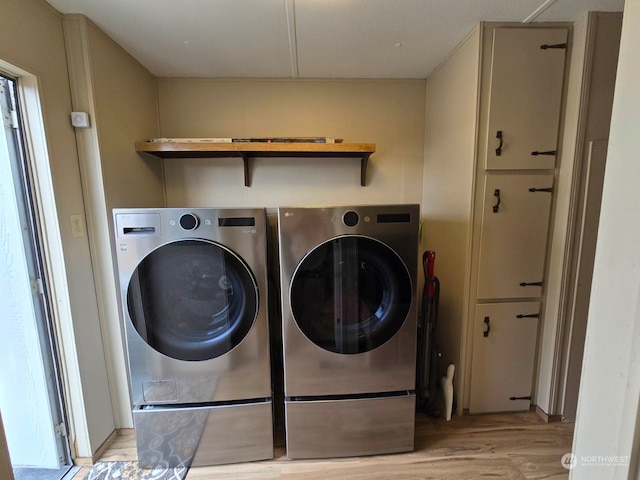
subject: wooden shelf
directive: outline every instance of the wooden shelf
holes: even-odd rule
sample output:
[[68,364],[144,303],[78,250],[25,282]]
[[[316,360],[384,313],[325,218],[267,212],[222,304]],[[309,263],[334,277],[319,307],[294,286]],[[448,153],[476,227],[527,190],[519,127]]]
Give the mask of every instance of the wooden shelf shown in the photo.
[[366,170],[369,157],[375,150],[375,144],[365,143],[277,143],[255,142],[217,143],[166,142],[137,142],[135,146],[136,151],[150,154],[160,158],[208,158],[239,157],[243,159],[244,169],[244,180],[245,186],[250,186],[249,159],[257,157],[334,157],[359,158],[361,162],[361,185],[366,186]]

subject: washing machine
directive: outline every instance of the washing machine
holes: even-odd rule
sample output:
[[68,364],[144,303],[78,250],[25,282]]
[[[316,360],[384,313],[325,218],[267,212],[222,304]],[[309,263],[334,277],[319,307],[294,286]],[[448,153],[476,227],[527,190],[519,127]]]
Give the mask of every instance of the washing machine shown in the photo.
[[278,212],[281,289],[286,441],[287,457],[292,458],[328,458],[412,451],[414,446],[417,307],[416,292],[418,259],[419,205],[372,205],[368,206],[314,207],[280,207]]
[[114,209],[115,242],[123,315],[131,396],[139,462],[144,468],[211,465],[273,458],[273,436],[266,268],[266,218],[264,209],[162,208],[158,209]]

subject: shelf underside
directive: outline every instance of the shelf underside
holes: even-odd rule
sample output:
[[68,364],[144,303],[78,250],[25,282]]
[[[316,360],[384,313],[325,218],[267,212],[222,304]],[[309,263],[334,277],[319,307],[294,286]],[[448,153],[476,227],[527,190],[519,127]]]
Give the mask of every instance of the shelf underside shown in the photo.
[[136,151],[167,159],[174,158],[220,158],[237,157],[243,159],[245,186],[250,186],[249,159],[256,157],[289,157],[332,158],[336,157],[361,159],[361,185],[366,186],[366,170],[369,156],[375,152],[375,144],[351,144],[339,143],[335,144],[313,143],[274,143],[252,142],[222,143],[200,143],[182,142],[178,143],[168,142],[140,142],[135,145]]

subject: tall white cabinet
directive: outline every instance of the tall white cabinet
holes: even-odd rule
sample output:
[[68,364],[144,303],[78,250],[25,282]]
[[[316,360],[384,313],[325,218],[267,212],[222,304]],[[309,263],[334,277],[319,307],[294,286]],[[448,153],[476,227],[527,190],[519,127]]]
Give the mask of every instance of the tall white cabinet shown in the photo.
[[[595,239],[596,209],[586,207],[596,181],[602,184],[602,170],[592,170],[587,158],[590,142],[608,139],[622,16],[618,12],[591,12],[573,23],[545,24],[480,23],[428,80],[423,188],[424,248],[438,252],[438,275],[442,283],[438,334],[442,367],[455,362],[454,395],[458,413],[528,409],[530,401],[511,397],[531,397],[538,410],[550,417],[574,419],[588,306]],[[486,316],[491,330],[485,338]]]
[[471,283],[468,314],[470,360],[469,413],[527,410],[531,402],[542,300],[545,286],[545,266],[558,158],[560,117],[562,106],[569,28],[565,26],[487,26],[483,29],[482,44],[477,158],[471,263]]

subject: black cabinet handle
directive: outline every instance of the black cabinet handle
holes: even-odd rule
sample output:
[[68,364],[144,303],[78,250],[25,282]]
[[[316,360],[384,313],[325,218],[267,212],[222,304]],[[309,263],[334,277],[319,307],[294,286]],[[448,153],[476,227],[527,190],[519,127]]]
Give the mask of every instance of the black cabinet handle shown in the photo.
[[512,401],[523,400],[531,400],[531,396],[523,396],[521,397],[513,396],[508,399]]
[[498,130],[496,136],[496,138],[500,140],[499,146],[495,149],[496,155],[496,156],[500,156],[502,152],[503,140],[503,135],[502,131]]
[[556,151],[554,150],[550,151],[535,151],[531,152],[531,155],[534,156],[544,155],[545,156],[554,156],[556,155]]
[[529,188],[529,192],[535,193],[536,192],[546,192],[550,193],[553,192],[553,188],[552,187],[546,188],[537,188],[533,187],[535,188]]
[[492,207],[493,213],[498,213],[500,204],[501,202],[500,194],[500,190],[496,188],[493,195],[497,198],[497,203]]
[[532,286],[540,286],[540,288],[543,284],[543,282],[541,281],[539,282],[532,282],[528,283],[526,282],[522,282],[519,284],[521,287]]
[[484,337],[488,337],[491,329],[490,326],[490,317],[486,316],[488,317],[484,317],[484,322],[486,325],[486,329],[483,333],[483,334]]
[[544,44],[540,46],[540,49],[546,50],[549,49],[566,49],[567,47],[567,43],[562,43],[558,44],[554,44],[548,45],[550,44]]
[[539,318],[540,315],[538,314],[520,314],[516,315],[516,318],[520,319],[525,318]]

